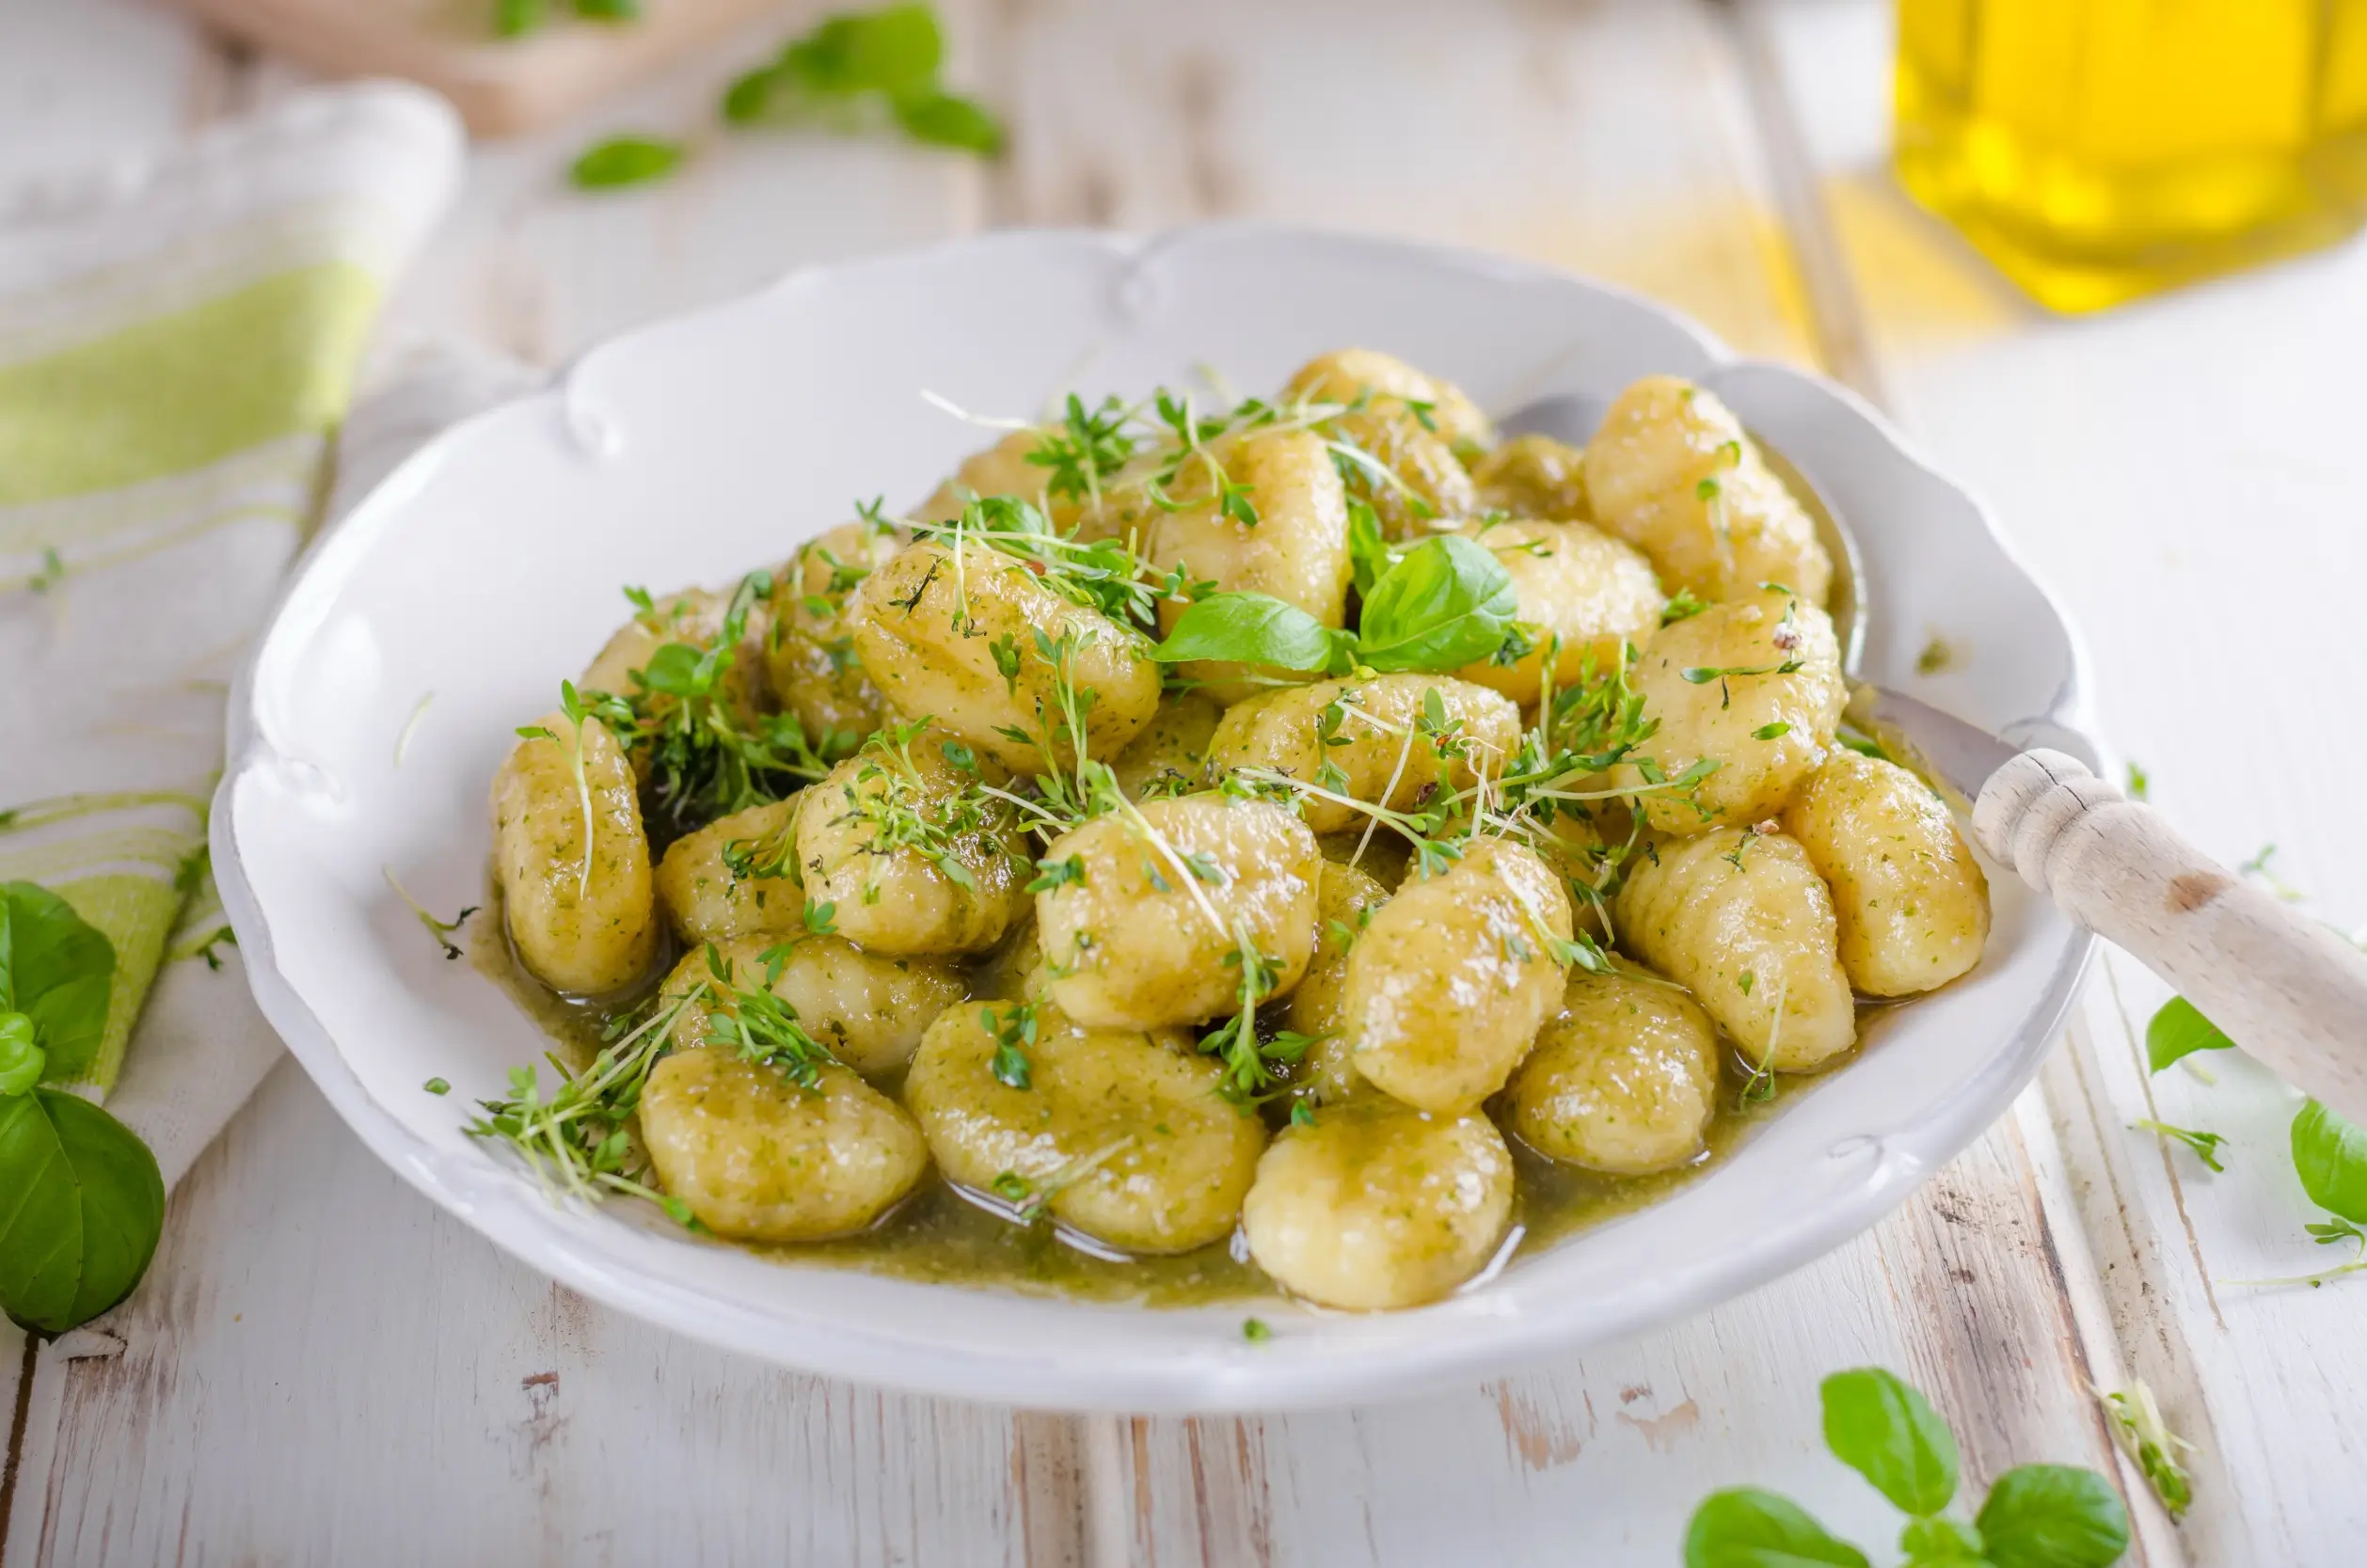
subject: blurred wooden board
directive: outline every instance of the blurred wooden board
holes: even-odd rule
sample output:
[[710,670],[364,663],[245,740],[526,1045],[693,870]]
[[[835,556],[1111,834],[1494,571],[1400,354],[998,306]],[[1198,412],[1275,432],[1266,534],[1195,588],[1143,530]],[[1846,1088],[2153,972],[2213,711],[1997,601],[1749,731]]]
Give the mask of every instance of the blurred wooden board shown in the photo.
[[645,0],[643,17],[628,24],[577,19],[567,0],[549,0],[550,22],[529,37],[502,40],[491,30],[495,0],[173,0],[214,28],[329,76],[401,76],[432,87],[454,103],[474,134],[500,136],[530,130],[563,117],[765,14],[780,14],[786,21],[820,8],[815,0]]

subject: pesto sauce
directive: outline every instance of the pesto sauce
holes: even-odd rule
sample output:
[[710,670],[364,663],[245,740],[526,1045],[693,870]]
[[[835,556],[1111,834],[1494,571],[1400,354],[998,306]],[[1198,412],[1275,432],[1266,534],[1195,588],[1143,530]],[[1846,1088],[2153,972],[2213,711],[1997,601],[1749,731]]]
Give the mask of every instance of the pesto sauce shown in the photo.
[[[865,1231],[823,1243],[728,1244],[779,1261],[861,1269],[907,1280],[1066,1297],[1101,1304],[1175,1307],[1269,1299],[1281,1293],[1248,1258],[1240,1236],[1177,1256],[1118,1258],[1096,1252],[1088,1239],[1068,1240],[1051,1222],[1025,1227],[972,1200],[933,1172],[912,1196]],[[1745,1073],[1730,1056],[1724,1067],[1719,1105],[1702,1156],[1681,1168],[1642,1177],[1616,1178],[1548,1160],[1508,1132],[1517,1185],[1512,1222],[1521,1232],[1509,1260],[1513,1266],[1567,1238],[1664,1199],[1729,1157],[1786,1103],[1815,1085],[1823,1074],[1779,1076],[1771,1097],[1748,1102],[1741,1098]],[[540,983],[519,965],[509,939],[497,878],[470,939],[471,964],[503,989],[552,1040],[560,1058],[580,1069],[597,1052],[605,1021],[654,990],[678,955],[669,950],[636,990],[596,1002],[565,997]],[[1888,1006],[1860,1006],[1860,1047]],[[900,1076],[873,1083],[900,1102]]]

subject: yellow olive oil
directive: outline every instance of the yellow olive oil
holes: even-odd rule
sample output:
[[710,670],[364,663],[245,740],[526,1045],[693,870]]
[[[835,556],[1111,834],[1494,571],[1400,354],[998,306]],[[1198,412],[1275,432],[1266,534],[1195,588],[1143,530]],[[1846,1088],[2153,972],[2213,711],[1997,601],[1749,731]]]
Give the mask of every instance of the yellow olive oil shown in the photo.
[[1957,226],[1992,261],[2043,305],[2068,313],[2098,309],[2170,286],[2327,244],[2367,218],[2367,0],[1898,0],[1894,161],[1898,179],[1917,200]]

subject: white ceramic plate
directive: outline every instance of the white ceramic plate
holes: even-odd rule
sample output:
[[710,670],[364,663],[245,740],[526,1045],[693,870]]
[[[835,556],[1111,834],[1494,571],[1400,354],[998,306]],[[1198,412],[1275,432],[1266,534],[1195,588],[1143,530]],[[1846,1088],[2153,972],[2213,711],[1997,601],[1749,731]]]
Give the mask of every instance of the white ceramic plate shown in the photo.
[[[487,784],[512,740],[623,617],[619,585],[726,581],[845,516],[854,497],[913,504],[983,436],[922,401],[926,388],[975,411],[1027,416],[1065,389],[1138,391],[1213,365],[1240,388],[1268,390],[1312,353],[1352,343],[1387,349],[1454,380],[1493,411],[1559,389],[1609,393],[1649,372],[1704,382],[1811,476],[1856,528],[1867,563],[1865,673],[1996,728],[2087,755],[2080,657],[2069,628],[1971,500],[1850,394],[1789,368],[1737,360],[1700,328],[1635,297],[1552,271],[1482,256],[1275,228],[1223,226],[1139,240],[1074,232],[1008,233],[788,278],[761,294],[631,335],[589,355],[551,389],[452,430],[389,478],[303,565],[231,705],[228,774],[213,808],[214,863],[260,1005],[342,1117],[405,1179],[521,1259],[599,1300],[723,1345],[822,1373],[1005,1403],[1187,1412],[1349,1402],[1463,1382],[1686,1315],[1799,1265],[1867,1227],[2004,1111],[2054,1039],[2091,941],[1994,871],[1995,930],[1978,973],[1891,1020],[1863,1057],[1797,1100],[1726,1163],[1653,1209],[1573,1238],[1440,1305],[1391,1315],[1345,1316],[1262,1303],[1273,1340],[1245,1342],[1242,1305],[1156,1311],[906,1282],[832,1267],[775,1263],[686,1236],[640,1204],[563,1210],[514,1165],[459,1132],[469,1104],[545,1049],[534,1024],[469,964],[444,962],[381,877],[389,866],[432,909],[477,902],[488,853]],[[1914,657],[1936,626],[1972,644],[1962,672],[1919,682]],[[396,738],[433,692],[398,768]]]

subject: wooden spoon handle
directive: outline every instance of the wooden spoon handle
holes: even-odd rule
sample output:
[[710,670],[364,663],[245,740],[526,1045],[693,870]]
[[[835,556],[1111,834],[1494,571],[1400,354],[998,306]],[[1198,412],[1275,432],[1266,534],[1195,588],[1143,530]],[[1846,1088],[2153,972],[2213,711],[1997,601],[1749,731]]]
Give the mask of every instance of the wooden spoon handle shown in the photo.
[[2037,749],[2004,764],[1985,784],[1973,812],[1974,832],[1982,848],[2079,922],[2145,962],[2256,1059],[2353,1122],[2367,1127],[2367,952],[2234,876],[2183,839],[2160,814],[2125,797],[2071,755]]

